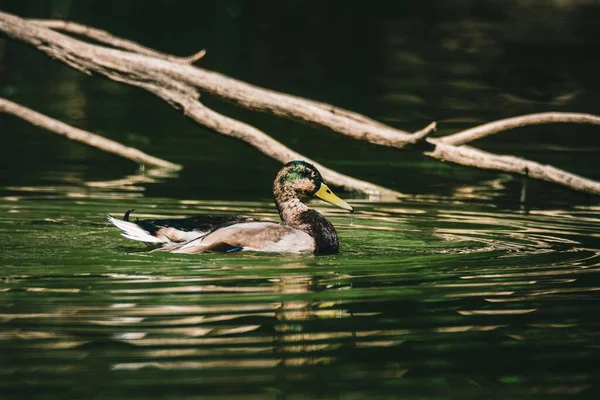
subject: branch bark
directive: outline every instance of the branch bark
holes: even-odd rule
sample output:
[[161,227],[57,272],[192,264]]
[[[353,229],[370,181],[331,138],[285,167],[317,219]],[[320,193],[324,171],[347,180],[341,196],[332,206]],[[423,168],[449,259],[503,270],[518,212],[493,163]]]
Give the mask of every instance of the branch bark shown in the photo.
[[[528,172],[530,178],[535,178],[562,185],[572,189],[600,195],[600,183],[555,168],[515,157],[494,155],[471,147],[457,145],[500,131],[526,125],[555,122],[583,122],[596,124],[599,117],[591,115],[581,114],[535,116],[525,116],[484,125],[458,134],[435,139],[427,137],[436,128],[433,124],[414,134],[395,129],[356,113],[312,100],[308,100],[262,88],[213,72],[164,57],[132,50],[126,51],[108,48],[83,42],[58,33],[40,26],[40,21],[33,23],[0,11],[0,31],[15,39],[25,42],[83,72],[101,74],[111,79],[144,88],[171,103],[181,106],[192,119],[220,133],[245,141],[271,157],[283,162],[293,158],[305,158],[255,128],[214,112],[198,102],[198,89],[249,109],[273,114],[324,127],[347,136],[379,145],[402,149],[409,148],[416,149],[415,143],[429,144],[419,149],[426,155],[442,161],[447,161],[466,166],[506,172],[523,175]],[[333,184],[354,190],[369,192],[373,190],[400,195],[393,191],[327,170],[326,175]],[[114,46],[116,38],[106,32],[105,42]],[[93,36],[87,31],[88,38]]]
[[433,122],[429,124],[429,125],[422,129],[412,134],[412,144],[413,146],[426,141],[426,138],[431,134],[435,132],[437,128],[437,122]]
[[311,163],[317,167],[326,181],[347,190],[359,191],[370,195],[385,198],[397,198],[406,196],[399,192],[345,175],[335,171],[305,156],[290,149],[256,128],[218,113],[197,101],[190,101],[182,104],[186,114],[195,121],[222,134],[242,140],[256,148],[264,154],[282,163],[286,163],[293,160],[301,159]]
[[130,51],[134,53],[141,54],[184,64],[191,64],[199,60],[205,56],[207,50],[203,49],[189,57],[179,57],[159,52],[129,40],[116,37],[103,30],[83,25],[73,22],[61,20],[51,20],[29,19],[29,21],[39,26],[70,33],[90,38],[100,43],[103,43],[113,47]]
[[174,65],[187,68],[187,66],[139,54],[125,53],[119,50],[105,48],[82,42],[12,16],[0,12],[0,30],[8,31],[16,38],[28,37],[28,42],[50,55],[81,71],[88,73],[94,72],[102,74],[111,79],[142,88],[162,98],[172,104],[183,108],[186,115],[201,124],[222,134],[242,140],[269,156],[283,163],[297,159],[302,159],[315,164],[328,182],[345,189],[362,192],[372,196],[387,198],[396,198],[404,196],[402,193],[345,175],[324,166],[299,153],[295,152],[256,128],[224,116],[209,109],[198,101],[199,94],[194,87],[164,73]]
[[[240,104],[257,111],[269,111],[277,115],[287,115],[286,105],[289,100],[299,100],[302,104],[311,106],[322,111],[328,115],[336,115],[363,124],[386,130],[391,130],[399,134],[395,139],[396,144],[391,147],[403,147],[402,139],[406,140],[407,144],[411,144],[410,133],[395,129],[365,116],[345,109],[321,102],[301,98],[257,87],[235,79],[216,73],[201,69],[196,70],[213,74],[206,80],[204,75],[199,75],[196,80],[197,87],[221,97],[232,102]],[[147,48],[129,40],[119,38],[103,30],[71,22],[56,20],[50,20],[30,19],[31,22],[39,26],[85,36],[101,43],[107,44],[113,47],[128,50],[134,53],[152,56],[157,58],[186,64],[190,64],[192,60],[196,61],[205,55],[205,49],[189,57],[176,57]],[[314,116],[310,109],[304,110],[296,116],[292,106],[291,116],[308,123],[323,125],[318,115]],[[251,92],[262,89],[262,96],[267,92],[272,94],[276,97],[270,101],[260,102],[255,99],[256,95]],[[223,82],[215,81],[214,85],[209,82],[218,76]],[[351,136],[361,136],[353,130],[347,133]],[[247,102],[245,98],[248,90],[251,101]],[[282,100],[285,104],[279,108],[278,103]],[[331,124],[330,128],[335,131],[335,124]],[[380,144],[387,142],[383,137]],[[388,140],[389,144],[395,140]],[[208,81],[207,85],[201,84]]]
[[465,166],[491,170],[502,171],[509,173],[515,173],[532,178],[554,183],[575,190],[600,195],[600,182],[594,181],[549,165],[543,165],[539,163],[512,156],[500,156],[467,146],[455,146],[442,143],[438,143],[434,151],[426,154],[441,161],[455,162]]
[[500,120],[488,123],[450,135],[444,137],[439,139],[443,143],[455,145],[462,145],[503,131],[531,125],[535,125],[557,123],[574,123],[600,125],[600,117],[589,114],[574,113],[552,112],[546,112],[520,116]]
[[135,148],[126,146],[114,141],[81,129],[76,128],[27,108],[6,99],[0,97],[0,112],[11,114],[42,128],[68,138],[88,145],[133,161],[151,166],[173,170],[178,170],[182,168],[180,165],[149,155]]

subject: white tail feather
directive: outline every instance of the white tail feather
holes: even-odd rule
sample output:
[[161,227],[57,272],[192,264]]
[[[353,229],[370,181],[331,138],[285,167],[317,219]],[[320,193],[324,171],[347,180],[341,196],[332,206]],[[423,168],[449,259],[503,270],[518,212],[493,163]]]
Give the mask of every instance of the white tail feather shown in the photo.
[[107,218],[109,222],[110,222],[123,231],[122,236],[129,239],[139,241],[150,243],[165,243],[157,237],[151,235],[150,233],[140,227],[136,224],[131,222],[119,220],[109,215]]

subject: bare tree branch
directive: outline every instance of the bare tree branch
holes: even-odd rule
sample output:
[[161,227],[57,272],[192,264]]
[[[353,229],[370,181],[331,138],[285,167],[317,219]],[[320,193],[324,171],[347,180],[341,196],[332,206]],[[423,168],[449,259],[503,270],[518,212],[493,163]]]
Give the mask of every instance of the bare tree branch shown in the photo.
[[88,145],[133,161],[147,165],[175,170],[181,169],[180,165],[152,156],[132,147],[125,146],[117,142],[89,132],[73,127],[3,98],[0,98],[0,112],[11,114],[42,128],[52,132],[66,137],[72,140],[84,143]]
[[[136,54],[86,43],[52,31],[8,14],[0,12],[0,30],[11,37],[25,42],[81,71],[99,73],[111,79],[141,87],[154,93],[171,103],[181,105],[189,116],[198,122],[216,131],[245,141],[271,157],[281,161],[294,157],[304,158],[257,129],[214,112],[197,102],[199,89],[252,110],[266,112],[321,126],[350,137],[379,145],[400,148],[414,148],[414,143],[427,142],[429,147],[424,154],[436,159],[473,167],[514,173],[522,175],[529,171],[529,177],[544,180],[589,193],[600,194],[600,183],[551,167],[513,157],[496,155],[465,146],[458,146],[427,137],[434,130],[434,124],[414,134],[394,129],[359,114],[322,103],[257,87],[223,75],[196,67],[149,55]],[[357,181],[345,181],[337,176],[340,181],[331,183],[355,190],[366,191]],[[599,117],[588,116],[587,122]],[[371,188],[384,189],[370,183]],[[536,119],[530,119],[524,123],[529,124]],[[500,124],[505,130],[507,125]]]
[[437,128],[437,122],[433,122],[429,124],[429,125],[422,129],[412,134],[412,143],[413,145],[417,145],[419,143],[424,142],[427,137],[431,134],[435,132]]
[[170,80],[167,78],[159,83],[153,82],[140,82],[136,80],[120,76],[119,81],[140,87],[162,98],[169,103],[180,107],[184,110],[184,114],[199,124],[219,133],[243,141],[252,146],[264,154],[282,163],[286,163],[293,160],[302,159],[315,165],[328,183],[350,191],[356,191],[364,193],[370,196],[388,199],[396,199],[406,196],[399,192],[345,175],[335,171],[303,155],[292,150],[258,129],[249,125],[218,113],[210,109],[198,101],[196,96],[191,95],[186,91],[167,89],[167,87],[176,87],[175,83],[164,85]]
[[[333,185],[356,191],[388,198],[397,198],[403,195],[399,192],[350,177],[332,170],[288,148],[256,128],[224,116],[209,109],[197,101],[198,94],[193,87],[165,74],[160,75],[158,71],[144,72],[144,63],[140,63],[138,59],[151,64],[161,64],[168,61],[149,59],[142,55],[123,53],[117,50],[107,49],[81,42],[48,30],[48,33],[53,40],[65,39],[68,43],[73,45],[73,53],[65,52],[62,46],[44,47],[44,51],[76,68],[85,72],[99,72],[114,80],[143,88],[157,95],[172,104],[176,104],[182,107],[187,115],[197,122],[222,134],[242,140],[269,156],[283,163],[296,159],[304,159],[317,165],[324,177]],[[167,66],[160,65],[159,71]],[[101,58],[106,54],[108,58]],[[125,57],[125,61],[119,57]]]
[[[188,57],[177,57],[154,50],[141,45],[135,42],[115,36],[106,31],[72,22],[60,20],[31,19],[27,20],[43,27],[88,37],[98,42],[107,44],[113,47],[128,50],[134,53],[142,54],[185,64],[192,64],[205,56],[206,50],[204,49],[195,54]],[[304,101],[322,109],[332,114],[341,115],[347,118],[363,123],[387,129],[393,129],[391,127],[360,114],[328,104],[312,100],[302,99]],[[399,131],[407,135],[410,133]]]
[[[227,136],[233,137],[244,141],[268,156],[283,163],[299,159],[305,160],[315,165],[319,170],[327,182],[348,190],[359,191],[371,195],[386,198],[394,198],[405,197],[401,193],[339,173],[290,149],[256,128],[218,113],[208,108],[196,100],[189,99],[186,103],[181,103],[187,115],[200,124]],[[171,101],[178,101],[177,97],[173,97]]]
[[367,140],[371,143],[399,148],[412,144],[412,135],[406,132],[394,129],[352,112],[335,107],[258,87],[220,74],[192,66],[173,62],[160,58],[106,48],[83,42],[44,28],[12,15],[0,12],[0,29],[13,38],[29,43],[45,53],[87,73],[92,71],[103,74],[111,69],[114,74],[137,75],[139,80],[171,78],[171,84],[176,81],[178,86],[185,86],[187,91],[198,88],[224,99],[253,110],[270,112],[274,114],[321,126],[360,140]]
[[156,51],[129,40],[125,39],[119,38],[103,30],[83,25],[73,22],[61,20],[53,20],[29,19],[28,21],[40,26],[55,30],[58,30],[90,38],[98,42],[106,44],[113,47],[130,51],[134,53],[141,54],[184,64],[192,64],[205,56],[207,50],[203,49],[188,57],[178,57]]
[[445,161],[454,162],[466,166],[484,169],[500,171],[517,174],[557,184],[579,191],[600,195],[600,183],[554,167],[549,165],[543,165],[536,162],[512,156],[500,156],[467,146],[456,146],[443,143],[438,143],[433,151],[425,154],[441,161]]
[[552,112],[546,112],[520,116],[495,121],[443,137],[438,140],[444,143],[455,145],[461,145],[504,131],[524,126],[545,124],[558,123],[575,123],[600,125],[600,117],[589,114],[574,113]]

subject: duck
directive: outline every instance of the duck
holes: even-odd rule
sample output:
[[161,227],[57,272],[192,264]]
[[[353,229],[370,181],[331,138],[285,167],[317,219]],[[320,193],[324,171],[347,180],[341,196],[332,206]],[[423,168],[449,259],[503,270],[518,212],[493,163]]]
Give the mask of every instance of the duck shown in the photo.
[[306,205],[303,200],[315,197],[349,212],[354,212],[353,207],[333,193],[325,183],[321,174],[315,166],[305,161],[297,160],[286,163],[277,174],[273,184],[273,197],[282,223],[261,220],[248,216],[225,216],[201,215],[184,218],[129,220],[133,210],[127,210],[122,220],[108,215],[108,221],[121,230],[124,237],[130,239],[147,243],[156,247],[153,251],[189,254],[211,252],[230,253],[244,251],[279,253],[311,253],[315,255],[335,254],[339,252],[339,239],[335,228],[322,214]]

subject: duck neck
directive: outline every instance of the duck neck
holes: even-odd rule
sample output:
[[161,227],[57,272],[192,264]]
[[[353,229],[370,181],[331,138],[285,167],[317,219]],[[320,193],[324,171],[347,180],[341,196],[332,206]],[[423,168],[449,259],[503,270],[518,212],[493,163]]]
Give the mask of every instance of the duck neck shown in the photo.
[[301,228],[302,223],[301,218],[299,218],[302,214],[307,212],[311,210],[309,207],[296,198],[285,200],[280,202],[276,200],[276,204],[281,218],[283,223],[298,229],[305,230]]
[[276,204],[281,218],[284,224],[303,231],[309,234],[315,241],[316,248],[314,254],[328,254],[337,253],[339,248],[339,242],[336,231],[331,223],[317,211],[310,208],[303,203],[297,198],[291,198],[286,200],[280,201],[276,200]]

